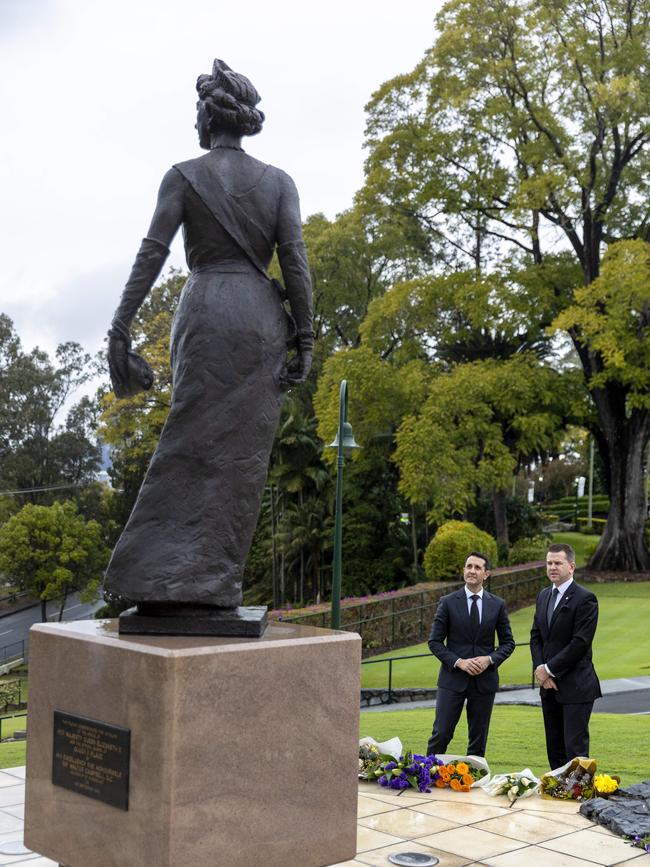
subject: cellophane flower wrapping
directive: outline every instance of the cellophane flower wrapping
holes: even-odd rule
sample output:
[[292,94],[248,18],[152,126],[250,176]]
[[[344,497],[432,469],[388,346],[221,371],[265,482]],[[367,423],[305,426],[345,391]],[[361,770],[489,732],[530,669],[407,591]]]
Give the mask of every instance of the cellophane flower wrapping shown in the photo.
[[442,754],[438,756],[444,765],[454,762],[465,762],[480,773],[480,777],[476,779],[472,782],[471,787],[483,787],[489,782],[491,775],[488,763],[484,757],[469,755],[464,756],[453,754]]
[[541,783],[540,779],[535,776],[528,767],[521,771],[507,774],[495,774],[484,786],[486,793],[492,796],[505,795],[512,805],[518,799],[532,796],[540,791]]
[[396,737],[384,742],[378,742],[370,737],[362,737],[359,742],[359,757],[358,778],[370,781],[376,781],[382,774],[381,765],[392,759],[399,759],[402,753],[402,745],[400,739]]
[[543,797],[566,800],[574,800],[581,801],[595,797],[594,781],[597,765],[596,760],[586,757],[576,757],[562,766],[543,775],[541,779],[541,793]]

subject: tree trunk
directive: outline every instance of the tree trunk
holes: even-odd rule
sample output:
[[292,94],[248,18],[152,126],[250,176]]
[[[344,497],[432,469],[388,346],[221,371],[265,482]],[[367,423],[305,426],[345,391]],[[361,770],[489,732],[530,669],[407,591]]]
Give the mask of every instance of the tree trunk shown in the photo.
[[596,441],[606,470],[610,503],[608,522],[597,549],[589,563],[589,567],[596,571],[650,571],[650,552],[644,543],[644,528],[646,517],[646,505],[645,452],[650,434],[650,411],[633,411],[627,419],[622,411],[619,418],[612,408],[612,401],[607,401],[604,394],[594,394],[602,425],[602,430],[596,433]]
[[509,541],[507,517],[506,505],[507,499],[507,490],[504,488],[493,492],[493,506],[495,525],[496,538],[500,559],[507,557],[509,546]]
[[45,623],[46,621],[47,623],[47,601],[45,600],[41,600],[41,622]]
[[59,610],[58,618],[58,622],[62,622],[62,619],[65,608],[66,603],[68,594],[68,590],[66,589],[62,598]]

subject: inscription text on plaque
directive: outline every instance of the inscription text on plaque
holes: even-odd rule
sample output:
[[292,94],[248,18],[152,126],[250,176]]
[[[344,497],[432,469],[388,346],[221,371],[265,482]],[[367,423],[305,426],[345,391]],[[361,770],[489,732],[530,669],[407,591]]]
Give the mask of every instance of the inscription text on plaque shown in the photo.
[[130,729],[105,723],[93,719],[54,710],[54,723],[52,783],[106,803],[124,810],[128,810],[130,742]]

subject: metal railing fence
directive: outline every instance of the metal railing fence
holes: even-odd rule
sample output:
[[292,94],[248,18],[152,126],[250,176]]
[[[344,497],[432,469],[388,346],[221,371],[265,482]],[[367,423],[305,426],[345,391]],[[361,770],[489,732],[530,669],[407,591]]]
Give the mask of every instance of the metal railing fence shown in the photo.
[[[393,703],[393,664],[404,660],[422,658],[433,658],[431,652],[423,653],[377,659],[372,659],[362,660],[361,665],[384,664],[388,664],[387,701],[382,703],[388,704]],[[514,647],[529,647],[531,642],[516,642]],[[534,670],[531,665],[531,688],[535,688]],[[502,691],[500,686],[499,691]]]
[[2,647],[0,647],[0,665],[10,662],[26,658],[27,641],[25,638]]
[[0,717],[0,743],[3,739],[3,735],[2,731],[4,722],[5,724],[8,720],[16,718],[26,718],[28,713],[19,713],[17,714],[13,714],[8,716]]

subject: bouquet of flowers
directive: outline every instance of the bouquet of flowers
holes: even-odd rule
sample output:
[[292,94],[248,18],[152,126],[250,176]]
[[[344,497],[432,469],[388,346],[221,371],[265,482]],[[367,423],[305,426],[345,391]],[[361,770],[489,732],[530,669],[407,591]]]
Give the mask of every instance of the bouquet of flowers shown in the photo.
[[[441,775],[444,785],[436,783],[437,788],[449,787],[459,791],[464,791],[463,785],[484,787],[490,781],[490,770],[487,762],[484,757],[471,755],[463,756],[452,754],[442,754],[438,757],[440,760],[445,767],[446,773]],[[464,774],[472,777],[472,782],[464,781],[460,779]],[[455,778],[457,782],[452,785],[451,780]],[[461,788],[456,785],[460,782]],[[450,779],[445,779],[448,774]],[[467,772],[464,771],[467,766]]]
[[540,780],[536,778],[530,769],[527,768],[518,773],[495,775],[485,787],[485,791],[492,796],[503,795],[507,795],[511,807],[518,798],[528,797],[534,794],[539,790],[540,784]]
[[435,756],[427,756],[406,752],[404,756],[383,763],[380,767],[381,772],[377,780],[380,786],[401,790],[411,787],[421,792],[431,792],[431,785],[438,785],[440,760]]
[[468,792],[475,783],[488,775],[488,769],[470,763],[468,759],[449,759],[445,762],[441,761],[438,773],[438,777],[435,781],[435,787],[440,788],[449,787],[455,791]]
[[544,797],[580,801],[595,797],[594,777],[596,770],[596,761],[588,758],[576,758],[561,767],[543,775],[541,779],[541,793]]
[[359,758],[358,777],[365,780],[374,781],[383,774],[382,765],[394,759],[399,759],[402,751],[402,743],[397,737],[382,743],[376,742],[373,738],[365,737],[359,741]]
[[601,774],[595,774],[594,779],[594,784],[595,796],[606,798],[619,788],[620,778],[618,775]]

